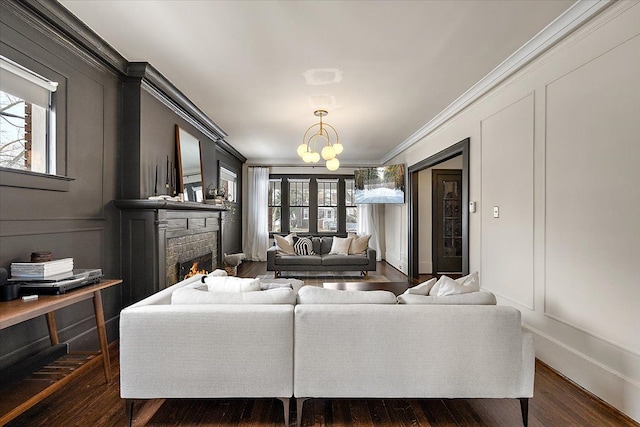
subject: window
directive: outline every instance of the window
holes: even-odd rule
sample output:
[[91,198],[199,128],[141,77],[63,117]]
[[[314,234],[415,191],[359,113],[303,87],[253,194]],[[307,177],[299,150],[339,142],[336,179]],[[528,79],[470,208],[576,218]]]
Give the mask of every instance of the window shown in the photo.
[[55,92],[58,84],[50,81],[27,69],[3,57],[0,57],[0,167],[49,174],[56,174],[55,125]]
[[289,189],[289,232],[309,232],[309,179],[288,179]]
[[357,233],[358,212],[357,207],[355,204],[355,183],[354,179],[345,179],[345,199],[346,221],[346,231],[348,232]]
[[321,233],[326,232],[337,232],[338,228],[337,224],[338,218],[338,180],[323,180],[317,179],[318,210],[317,221],[317,231]]
[[282,179],[269,179],[269,188],[268,201],[269,205],[268,210],[268,229],[270,233],[278,233],[282,231],[281,226],[281,205],[282,201],[281,194]]
[[289,233],[293,232],[315,234],[344,234],[357,231],[357,209],[354,203],[354,183],[353,176],[343,175],[317,175],[312,177],[300,175],[277,175],[270,175],[268,224],[270,233]]
[[232,202],[236,202],[237,192],[237,175],[224,167],[220,167],[219,186],[219,194],[223,195],[227,201]]

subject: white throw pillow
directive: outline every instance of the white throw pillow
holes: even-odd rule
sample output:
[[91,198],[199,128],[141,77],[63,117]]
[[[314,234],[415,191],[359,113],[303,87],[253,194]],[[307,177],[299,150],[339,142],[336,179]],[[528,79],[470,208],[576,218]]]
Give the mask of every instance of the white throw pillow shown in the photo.
[[216,269],[207,275],[207,277],[226,276],[228,276],[227,272],[225,270],[221,269]]
[[436,283],[438,279],[436,278],[432,278],[413,287],[407,289],[403,294],[425,295],[429,295],[429,293],[432,288]]
[[350,246],[353,239],[348,237],[347,238],[333,237],[332,247],[329,254],[339,254],[348,255]]
[[475,272],[467,276],[462,277],[456,280],[452,279],[447,276],[442,276],[431,289],[429,292],[429,296],[439,296],[456,295],[480,291],[478,273]]
[[351,242],[348,253],[351,254],[366,255],[366,251],[368,247],[371,235],[366,235],[360,237],[356,235]]
[[293,244],[293,237],[296,235],[292,233],[284,237],[274,234],[274,238],[276,242],[278,249],[277,253],[282,254],[291,255],[295,255],[295,252]]
[[207,286],[209,292],[239,292],[260,291],[260,283],[259,279],[255,278],[222,277],[207,277],[203,280]]
[[295,304],[296,300],[296,293],[291,289],[277,289],[255,292],[210,292],[193,289],[182,288],[177,290],[172,293],[171,304]]
[[298,303],[301,304],[396,304],[397,300],[395,295],[391,292],[387,291],[349,291],[329,289],[313,286],[303,286],[298,292]]

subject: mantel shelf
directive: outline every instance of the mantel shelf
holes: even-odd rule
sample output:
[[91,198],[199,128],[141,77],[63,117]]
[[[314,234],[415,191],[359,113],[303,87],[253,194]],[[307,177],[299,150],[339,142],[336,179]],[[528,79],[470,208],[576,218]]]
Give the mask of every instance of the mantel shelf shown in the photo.
[[122,199],[118,200],[113,200],[114,205],[121,210],[130,210],[134,209],[145,210],[159,210],[163,209],[172,210],[185,210],[208,211],[229,211],[224,206],[194,202],[182,202],[162,200],[134,199]]

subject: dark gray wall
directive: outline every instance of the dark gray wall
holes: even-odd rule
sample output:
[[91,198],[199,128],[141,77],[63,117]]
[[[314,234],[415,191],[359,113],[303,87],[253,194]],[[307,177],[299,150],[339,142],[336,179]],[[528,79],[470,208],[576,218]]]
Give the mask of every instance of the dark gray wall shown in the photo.
[[[119,277],[119,213],[109,202],[117,196],[118,182],[118,143],[121,115],[121,81],[118,73],[96,62],[94,58],[78,49],[61,34],[14,2],[0,2],[0,54],[26,66],[53,80],[59,81],[57,122],[58,174],[73,178],[63,186],[64,191],[54,191],[49,188],[58,188],[52,178],[25,175],[16,180],[14,172],[0,171],[0,266],[8,268],[13,261],[28,261],[32,251],[51,250],[56,258],[73,257],[77,268],[101,267],[107,277]],[[73,349],[98,349],[98,342],[95,333],[82,334],[95,327],[92,304],[90,300],[55,313],[61,341],[69,341]],[[45,319],[41,317],[0,331],[0,356],[34,353],[50,345]],[[104,292],[103,296],[109,339],[117,337],[117,319],[121,306],[120,288],[114,287]]]
[[[73,257],[77,268],[101,267],[106,277],[118,278],[122,276],[120,237],[120,212],[110,202],[115,199],[148,197],[153,189],[156,162],[162,166],[161,177],[166,171],[166,156],[175,157],[175,123],[203,141],[204,176],[205,186],[218,181],[218,162],[222,157],[241,179],[242,164],[246,159],[222,139],[226,134],[157,71],[146,63],[129,63],[57,2],[41,0],[0,1],[0,54],[26,66],[46,77],[59,82],[57,123],[58,173],[69,179],[55,179],[37,174],[22,174],[0,169],[0,267],[9,268],[11,262],[28,260],[32,251],[51,250],[55,257]],[[0,362],[38,352],[50,345],[45,319],[41,317],[0,331]],[[86,333],[95,328],[91,301],[87,301],[55,313],[61,340],[69,342],[73,350],[93,350],[99,348],[95,333]],[[119,313],[122,307],[121,287],[115,287],[102,292],[109,341],[117,338]],[[233,252],[240,250],[242,242],[240,212],[238,208],[238,218],[229,229],[222,250]]]

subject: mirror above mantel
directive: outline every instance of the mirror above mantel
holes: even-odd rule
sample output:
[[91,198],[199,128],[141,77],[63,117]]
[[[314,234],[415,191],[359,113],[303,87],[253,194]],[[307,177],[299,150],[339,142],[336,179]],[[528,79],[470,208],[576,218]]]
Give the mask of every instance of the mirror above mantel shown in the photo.
[[184,195],[184,200],[188,201],[203,202],[203,193],[202,164],[200,146],[200,141],[195,137],[183,129],[176,125],[176,146],[178,173],[178,191]]

